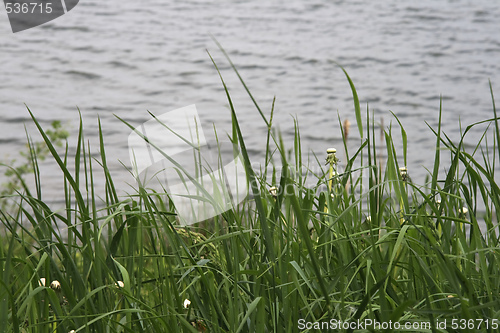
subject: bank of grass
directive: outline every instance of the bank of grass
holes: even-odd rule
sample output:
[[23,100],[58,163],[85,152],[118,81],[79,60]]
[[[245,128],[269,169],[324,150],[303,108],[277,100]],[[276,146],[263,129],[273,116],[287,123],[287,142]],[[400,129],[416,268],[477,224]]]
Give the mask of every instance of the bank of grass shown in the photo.
[[[232,138],[242,152],[252,194],[243,204],[199,225],[178,226],[174,208],[166,195],[138,188],[136,193],[125,198],[118,196],[106,162],[105,139],[100,132],[100,154],[95,155],[87,145],[81,125],[73,160],[68,153],[59,156],[37,119],[33,119],[64,175],[65,209],[53,210],[40,192],[41,180],[36,154],[32,154],[35,187],[32,191],[22,182],[15,197],[2,197],[11,202],[11,208],[0,213],[3,228],[1,236],[0,332],[288,332],[319,331],[313,322],[326,332],[334,320],[346,322],[373,320],[387,327],[388,323],[426,323],[404,332],[446,332],[475,331],[496,332],[500,319],[500,267],[497,224],[500,205],[500,190],[495,180],[496,161],[500,155],[500,130],[493,101],[493,118],[485,121],[494,132],[494,143],[485,144],[482,139],[474,149],[464,149],[466,133],[477,124],[466,127],[460,142],[453,142],[441,130],[441,121],[433,132],[436,138],[436,155],[426,184],[414,184],[409,179],[413,166],[407,164],[407,138],[404,131],[385,129],[384,142],[374,140],[379,134],[368,111],[362,125],[362,115],[354,85],[350,80],[361,142],[356,151],[347,151],[347,144],[335,148],[346,155],[345,166],[337,166],[330,154],[329,164],[324,165],[324,156],[318,156],[315,165],[305,165],[297,126],[293,142],[285,143],[273,129],[272,114],[256,106],[269,130],[265,164],[260,170],[252,170],[238,120],[227,89],[233,127]],[[93,179],[95,172],[105,172],[105,197],[98,199]],[[402,142],[402,152],[396,151],[393,139]],[[365,331],[383,331],[375,326],[365,326]],[[449,327],[445,329],[434,326],[446,320]],[[271,168],[274,160],[282,167]],[[325,151],[332,144],[325,141]]]

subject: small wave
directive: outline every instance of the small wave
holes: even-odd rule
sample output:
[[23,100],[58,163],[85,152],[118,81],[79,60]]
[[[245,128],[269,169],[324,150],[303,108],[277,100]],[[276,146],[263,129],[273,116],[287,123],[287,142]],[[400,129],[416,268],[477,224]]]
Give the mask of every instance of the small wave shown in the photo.
[[432,21],[439,22],[443,22],[448,20],[448,18],[444,16],[432,15],[428,14],[430,15],[407,15],[406,18],[409,18],[413,20],[420,21],[428,21],[426,22]]
[[201,73],[198,71],[187,71],[179,73],[179,76],[185,76],[198,75]]
[[91,31],[88,27],[84,26],[61,26],[56,24],[50,23],[49,24],[45,24],[39,27],[42,29],[52,30],[61,31],[74,31],[85,32],[89,32]]
[[5,123],[17,124],[21,124],[25,122],[31,121],[31,118],[27,117],[16,117],[14,118],[6,118],[2,119],[2,122]]
[[364,63],[368,62],[372,62],[382,64],[389,64],[393,62],[393,60],[377,58],[373,57],[365,57],[361,58],[357,61]]
[[107,63],[113,67],[117,68],[121,68],[136,69],[137,67],[133,65],[130,65],[126,63],[119,61],[110,61]]
[[74,51],[80,51],[94,53],[103,53],[106,51],[103,49],[98,49],[92,46],[86,45],[85,46],[73,48]]
[[101,76],[97,74],[86,72],[81,71],[77,71],[71,70],[72,71],[67,71],[64,73],[70,75],[87,79],[92,80],[101,78]]

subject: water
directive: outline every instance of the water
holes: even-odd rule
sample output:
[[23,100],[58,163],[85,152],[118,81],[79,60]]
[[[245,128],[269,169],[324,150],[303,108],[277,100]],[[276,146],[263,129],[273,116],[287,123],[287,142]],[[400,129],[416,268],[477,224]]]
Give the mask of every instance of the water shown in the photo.
[[[492,117],[492,111],[488,80],[492,81],[496,97],[500,96],[500,22],[500,7],[496,1],[432,1],[406,2],[390,0],[379,3],[367,1],[275,1],[271,2],[187,1],[182,2],[115,0],[103,1],[85,0],[68,14],[41,27],[16,34],[11,33],[6,16],[0,21],[0,145],[0,156],[5,159],[14,158],[25,143],[24,125],[36,140],[36,133],[24,106],[25,102],[46,127],[54,119],[62,120],[76,138],[79,106],[90,142],[97,153],[97,115],[101,120],[106,142],[108,160],[119,188],[127,190],[134,180],[118,161],[129,164],[127,145],[128,128],[114,116],[119,116],[136,126],[150,119],[147,110],[158,114],[196,103],[206,133],[211,132],[213,123],[221,132],[229,129],[227,101],[217,74],[206,51],[208,49],[219,66],[232,94],[248,147],[255,161],[261,158],[266,128],[227,62],[210,37],[215,36],[231,56],[263,110],[268,114],[275,96],[276,122],[288,139],[293,131],[293,117],[299,120],[304,146],[323,156],[327,147],[341,147],[338,117],[355,122],[351,92],[343,73],[333,62],[342,64],[355,82],[363,109],[369,108],[388,126],[394,111],[406,128],[409,139],[409,167],[413,180],[422,180],[433,159],[435,140],[425,122],[435,127],[442,95],[444,128],[452,138],[458,138],[458,120],[466,124]],[[61,176],[49,162],[43,174],[47,195],[60,198]],[[470,134],[472,143],[478,138],[478,131]],[[356,142],[351,138],[350,147],[355,148]]]

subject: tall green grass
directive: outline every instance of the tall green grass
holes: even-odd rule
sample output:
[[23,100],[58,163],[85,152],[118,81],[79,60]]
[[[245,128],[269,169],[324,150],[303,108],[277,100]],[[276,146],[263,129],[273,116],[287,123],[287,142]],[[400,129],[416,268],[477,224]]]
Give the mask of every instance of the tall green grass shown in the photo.
[[[410,176],[413,166],[407,164],[407,137],[402,125],[400,135],[392,128],[386,128],[384,141],[376,140],[377,128],[369,112],[363,117],[354,84],[345,72],[354,96],[355,114],[362,141],[356,151],[348,151],[344,132],[344,144],[335,148],[347,156],[345,166],[332,173],[324,162],[326,156],[316,156],[312,163],[302,151],[299,124],[295,128],[294,142],[286,142],[273,127],[273,108],[268,112],[259,107],[234,66],[230,61],[268,129],[265,164],[258,170],[254,170],[243,137],[244,132],[224,81],[233,129],[230,137],[242,153],[251,191],[249,198],[237,207],[201,224],[187,227],[180,226],[169,194],[138,187],[136,193],[126,197],[119,196],[107,165],[104,136],[100,130],[100,154],[94,154],[86,141],[81,121],[76,147],[59,154],[33,113],[28,110],[44,141],[63,173],[65,208],[55,210],[41,192],[41,179],[36,152],[31,149],[35,190],[21,181],[15,196],[2,197],[11,203],[0,214],[3,227],[0,248],[0,332],[7,332],[290,332],[315,331],[300,328],[299,321],[313,322],[371,320],[379,322],[430,322],[431,328],[412,330],[422,332],[497,331],[492,323],[500,319],[500,273],[498,219],[500,208],[500,190],[494,176],[500,151],[500,130],[493,100],[493,118],[468,126],[457,143],[441,131],[441,109],[438,127],[428,132],[436,138],[436,155],[426,183],[414,184],[400,168],[405,167]],[[494,132],[493,143],[485,142],[487,135],[472,149],[465,149],[466,134],[476,126],[487,122]],[[452,326],[452,319],[475,320],[475,329]],[[105,189],[98,189],[94,183],[96,172],[105,173]],[[434,325],[446,319],[449,326],[445,331]],[[489,329],[484,323],[477,329],[479,319],[489,320]],[[400,141],[404,151],[395,150]],[[365,331],[381,331],[367,326]],[[325,152],[332,144],[325,141]]]

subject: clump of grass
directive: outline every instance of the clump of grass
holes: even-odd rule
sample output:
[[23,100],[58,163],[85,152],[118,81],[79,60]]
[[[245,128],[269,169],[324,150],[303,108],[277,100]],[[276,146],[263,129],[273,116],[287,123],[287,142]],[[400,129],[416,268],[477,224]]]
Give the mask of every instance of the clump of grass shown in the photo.
[[[345,72],[353,92],[356,118],[362,141],[355,153],[348,151],[344,142],[346,161],[343,170],[338,169],[330,149],[327,166],[319,156],[315,166],[304,164],[298,124],[290,151],[272,125],[273,108],[267,116],[248,91],[268,130],[265,165],[259,171],[252,168],[231,96],[221,76],[228,100],[233,128],[231,139],[241,151],[252,195],[243,204],[208,221],[210,228],[178,226],[175,209],[168,195],[139,187],[133,196],[119,198],[107,166],[104,137],[100,131],[100,154],[95,156],[86,144],[81,122],[73,162],[68,153],[58,154],[51,139],[29,111],[48,149],[63,172],[65,208],[54,211],[40,195],[33,195],[21,181],[17,209],[0,214],[4,230],[1,237],[0,332],[299,332],[303,322],[357,321],[429,323],[428,331],[438,331],[437,323],[448,320],[448,330],[460,330],[451,327],[452,319],[489,320],[489,329],[483,324],[479,330],[493,332],[492,323],[500,320],[498,226],[500,189],[495,180],[496,159],[499,155],[500,130],[493,101],[494,118],[468,126],[457,144],[441,132],[441,109],[437,129],[431,129],[436,137],[436,156],[427,182],[421,185],[410,182],[412,167],[407,165],[407,137],[402,125],[403,159],[399,157],[392,128],[385,129],[383,169],[373,120],[368,111],[364,125],[354,84]],[[494,143],[481,148],[482,139],[471,152],[464,149],[466,135],[474,126],[487,122],[494,126]],[[97,198],[97,188],[93,181],[96,168],[105,175],[104,208]],[[41,177],[36,171],[36,153],[31,145],[30,153],[35,165],[34,180],[38,189]],[[443,178],[442,152],[450,154]],[[39,282],[58,281],[54,286]],[[480,219],[478,207],[485,207]]]

